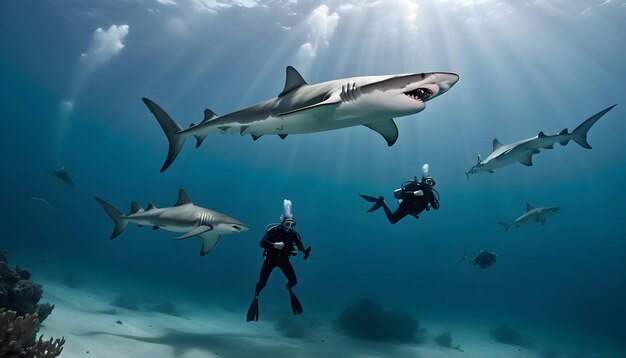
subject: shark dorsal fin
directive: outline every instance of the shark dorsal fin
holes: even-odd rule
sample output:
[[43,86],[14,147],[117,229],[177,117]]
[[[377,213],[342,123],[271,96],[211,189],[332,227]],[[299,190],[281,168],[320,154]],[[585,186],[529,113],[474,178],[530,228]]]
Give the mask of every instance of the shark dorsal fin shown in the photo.
[[493,141],[493,151],[495,151],[501,147],[502,147],[502,145],[500,141],[496,138],[494,138]]
[[192,202],[190,198],[183,188],[182,190],[182,188],[179,190],[179,194],[178,199],[175,205],[173,206],[179,206],[187,204],[192,204]]
[[287,134],[278,134],[278,135],[281,139],[285,139],[287,136]]
[[534,208],[531,204],[527,203],[526,202],[526,207],[527,211],[529,211],[533,209]]
[[481,157],[479,153],[477,156],[477,164],[480,164],[482,160],[481,161]]
[[135,201],[134,200],[131,204],[131,209],[130,214],[134,214],[140,211],[141,210],[141,206]]
[[213,111],[207,108],[207,109],[204,110],[204,118],[202,122],[200,123],[204,123],[213,119],[218,116],[213,112]]
[[543,138],[546,137],[545,133],[542,131],[540,131],[538,135],[539,138]]
[[154,204],[150,203],[149,203],[147,207],[146,211],[149,211],[157,208],[156,207]]
[[306,82],[298,72],[296,69],[289,65],[286,69],[286,79],[285,86],[283,90],[278,97],[281,97],[307,84]]
[[568,129],[566,128],[562,130],[559,134],[559,135],[563,135],[568,134]]

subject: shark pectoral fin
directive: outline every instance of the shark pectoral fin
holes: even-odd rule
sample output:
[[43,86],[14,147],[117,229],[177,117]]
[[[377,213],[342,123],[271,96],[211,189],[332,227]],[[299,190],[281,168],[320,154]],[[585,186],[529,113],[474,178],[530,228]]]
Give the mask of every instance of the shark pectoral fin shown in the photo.
[[259,135],[251,134],[251,136],[253,140],[254,141],[258,140],[262,135]]
[[200,234],[200,238],[204,241],[203,242],[200,253],[203,256],[210,252],[218,242],[220,237],[220,235],[216,233],[209,232],[201,235]]
[[156,225],[152,227],[153,232],[154,230],[158,230],[159,228],[159,226],[156,226]]
[[175,238],[174,240],[180,240],[195,236],[197,236],[212,230],[212,227],[204,225],[202,225],[197,227],[193,230],[181,236]]
[[277,114],[278,117],[290,115],[299,112],[307,110],[320,109],[326,107],[330,108],[329,105],[338,105],[342,101],[339,95],[334,95],[323,101],[307,106],[295,109],[281,113]]
[[532,160],[532,153],[525,158],[519,161],[522,164],[527,166],[531,166],[533,165]]
[[489,173],[495,173],[495,171],[493,170],[488,170]]
[[396,125],[393,119],[385,120],[373,122],[368,124],[363,125],[377,132],[383,136],[387,142],[388,146],[392,146],[397,140],[398,136],[398,130]]

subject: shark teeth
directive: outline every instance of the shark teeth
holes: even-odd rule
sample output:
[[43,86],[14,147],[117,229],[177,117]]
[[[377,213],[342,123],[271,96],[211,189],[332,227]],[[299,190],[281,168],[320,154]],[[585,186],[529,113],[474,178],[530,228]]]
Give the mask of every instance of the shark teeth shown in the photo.
[[423,88],[417,88],[417,89],[407,92],[403,93],[407,96],[415,100],[418,100],[423,102],[427,100],[431,97],[433,93],[429,89]]

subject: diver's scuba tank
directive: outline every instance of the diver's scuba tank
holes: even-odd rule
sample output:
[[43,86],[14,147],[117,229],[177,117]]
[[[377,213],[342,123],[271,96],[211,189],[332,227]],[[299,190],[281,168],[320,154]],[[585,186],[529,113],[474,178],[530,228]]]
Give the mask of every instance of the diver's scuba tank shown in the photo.
[[416,176],[415,175],[413,180],[408,180],[404,181],[398,189],[394,190],[394,198],[398,200],[400,200],[403,198],[403,194],[406,190],[406,186],[409,184],[418,182],[418,180]]

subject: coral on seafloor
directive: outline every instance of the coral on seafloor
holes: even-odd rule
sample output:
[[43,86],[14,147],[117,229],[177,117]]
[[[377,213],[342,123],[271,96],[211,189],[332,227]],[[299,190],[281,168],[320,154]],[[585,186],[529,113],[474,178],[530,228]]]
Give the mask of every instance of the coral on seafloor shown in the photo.
[[31,275],[29,271],[16,265],[14,270],[9,267],[8,259],[8,255],[6,251],[0,251],[0,308],[16,311],[18,315],[34,314],[37,313],[39,323],[43,322],[47,316],[51,313],[54,306],[47,303],[42,304],[38,304],[42,296],[43,291],[41,286],[30,281]]
[[47,358],[58,357],[61,353],[65,342],[64,338],[54,340],[51,337],[50,340],[44,341],[41,335],[37,341],[35,334],[39,321],[36,314],[27,314],[23,316],[18,315],[15,311],[8,311],[1,307],[0,312],[0,357],[13,358],[21,357],[30,358]]
[[533,344],[531,340],[521,334],[510,326],[503,325],[496,327],[490,331],[490,337],[494,340],[500,343],[517,346],[525,348],[529,348],[533,346]]
[[377,341],[418,342],[419,325],[418,321],[409,314],[387,311],[380,306],[369,299],[361,299],[346,308],[341,314],[336,323],[337,328],[350,336],[364,340]]

